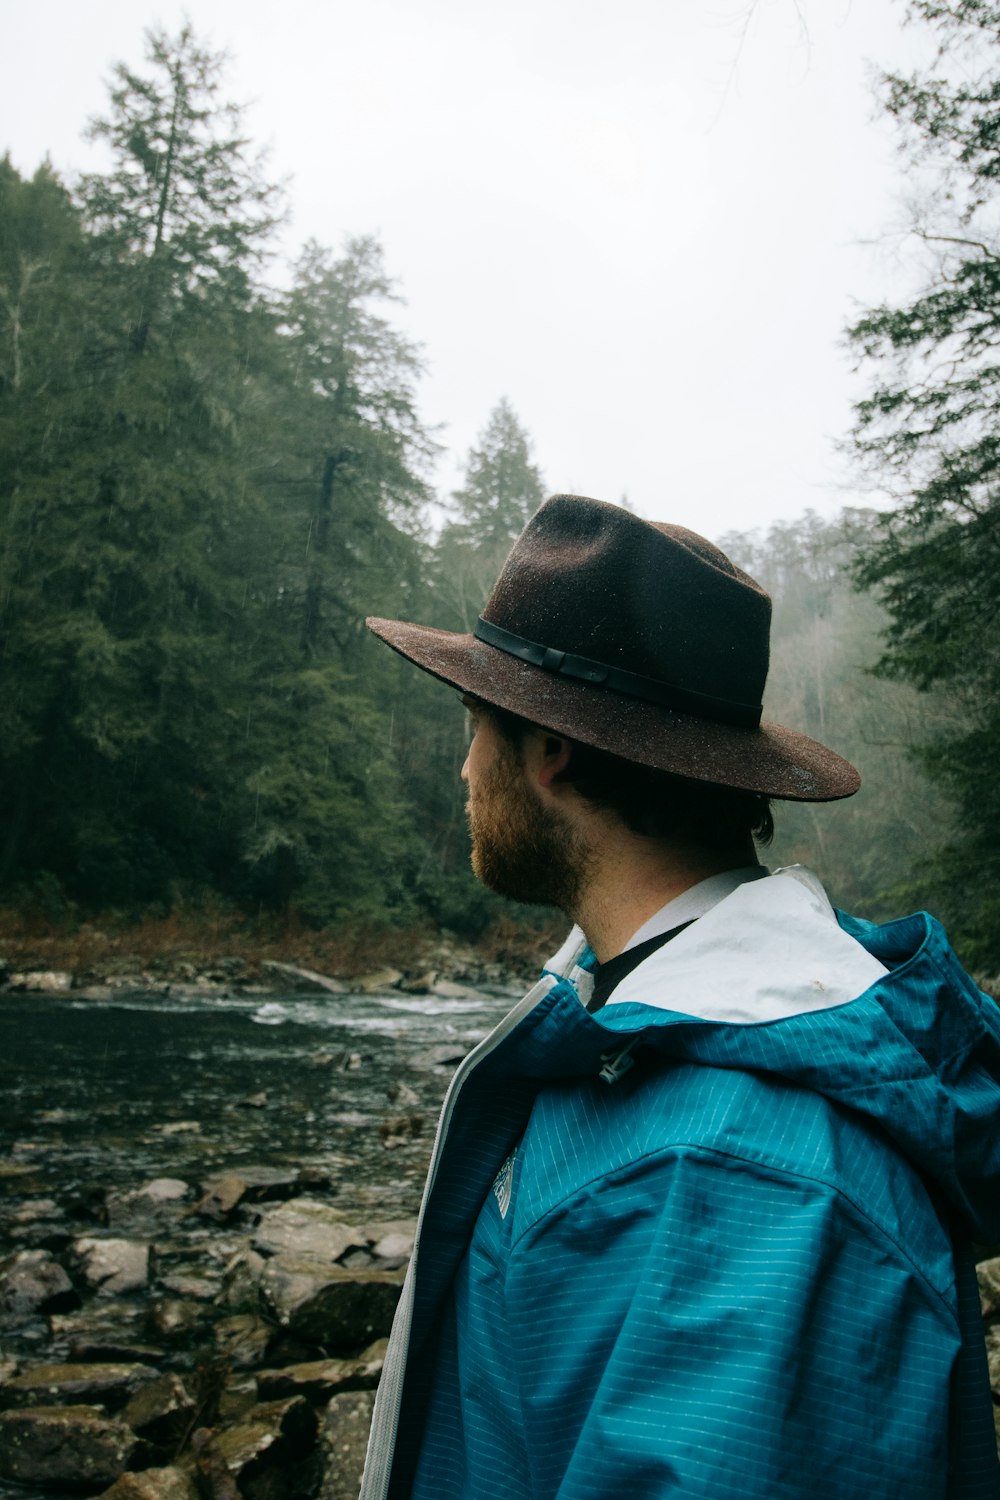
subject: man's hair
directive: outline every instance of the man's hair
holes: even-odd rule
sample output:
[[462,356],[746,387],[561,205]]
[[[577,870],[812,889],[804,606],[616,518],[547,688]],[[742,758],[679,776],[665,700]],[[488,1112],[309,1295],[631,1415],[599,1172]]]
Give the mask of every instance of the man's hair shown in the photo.
[[[725,852],[745,846],[751,839],[766,845],[773,838],[774,826],[769,799],[763,794],[681,777],[623,759],[568,737],[572,745],[570,761],[557,778],[570,784],[589,804],[614,812],[632,832],[648,837]],[[525,732],[542,727],[504,709],[482,704],[506,740],[519,751]]]

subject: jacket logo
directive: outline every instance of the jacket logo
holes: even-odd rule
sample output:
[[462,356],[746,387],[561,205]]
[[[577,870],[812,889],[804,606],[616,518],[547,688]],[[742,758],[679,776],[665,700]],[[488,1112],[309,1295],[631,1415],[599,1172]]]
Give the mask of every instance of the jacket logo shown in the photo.
[[501,1218],[505,1219],[511,1202],[513,1169],[517,1151],[516,1146],[499,1170],[492,1184],[492,1191],[498,1203]]

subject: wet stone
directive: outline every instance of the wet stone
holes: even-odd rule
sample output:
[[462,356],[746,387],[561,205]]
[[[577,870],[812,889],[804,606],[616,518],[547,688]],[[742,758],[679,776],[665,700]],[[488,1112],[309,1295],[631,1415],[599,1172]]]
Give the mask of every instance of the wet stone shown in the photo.
[[352,981],[351,987],[356,993],[375,994],[395,988],[403,978],[402,972],[392,968],[385,968],[360,977]]
[[171,1467],[148,1468],[139,1473],[124,1473],[100,1496],[98,1500],[200,1500],[192,1472],[187,1468]]
[[246,1370],[259,1366],[265,1357],[275,1331],[263,1318],[250,1314],[238,1314],[219,1319],[214,1325],[214,1339],[218,1351],[228,1359],[235,1370]]
[[215,1444],[228,1472],[233,1476],[245,1500],[289,1500],[312,1493],[319,1477],[318,1420],[312,1407],[300,1396],[289,1400],[255,1405],[242,1422],[216,1433]]
[[255,1230],[252,1243],[255,1250],[265,1255],[274,1256],[289,1252],[303,1258],[314,1258],[332,1264],[351,1248],[364,1248],[367,1242],[363,1232],[345,1221],[340,1213],[329,1205],[308,1197],[297,1197],[276,1209],[264,1212]]
[[120,1233],[135,1234],[155,1233],[165,1225],[175,1225],[186,1211],[186,1201],[191,1191],[189,1185],[180,1179],[161,1178],[154,1180],[137,1190],[117,1193],[109,1193],[106,1200],[105,1215],[109,1228]]
[[159,1284],[174,1297],[191,1299],[197,1301],[212,1301],[221,1291],[222,1283],[217,1280],[190,1274],[177,1273],[161,1277]]
[[373,1392],[361,1391],[334,1395],[328,1406],[323,1419],[322,1444],[324,1455],[324,1475],[317,1500],[357,1500],[364,1466],[375,1396]]
[[132,1353],[147,1343],[143,1331],[146,1310],[139,1302],[111,1299],[91,1302],[73,1313],[50,1315],[49,1325],[53,1343],[66,1351],[70,1362],[140,1363],[147,1361],[146,1353]]
[[141,1387],[157,1378],[156,1370],[141,1364],[82,1364],[44,1364],[25,1370],[0,1384],[0,1407],[16,1409],[58,1406],[100,1406],[112,1411],[122,1408]]
[[[402,1288],[403,1275],[401,1271],[358,1270],[348,1271],[335,1267],[328,1271],[322,1284],[316,1285],[304,1296],[298,1297],[288,1283],[276,1288],[265,1272],[261,1289],[279,1292],[279,1299],[271,1303],[275,1314],[295,1337],[332,1355],[354,1355],[374,1340],[388,1335]],[[281,1303],[281,1291],[293,1294],[289,1300]]]
[[988,1321],[1000,1316],[1000,1257],[996,1257],[980,1263],[977,1267],[981,1304],[983,1317]]
[[394,1269],[405,1266],[412,1256],[415,1237],[415,1222],[401,1222],[397,1225],[384,1226],[384,1231],[372,1246],[372,1253],[382,1269]]
[[251,1248],[238,1252],[230,1258],[224,1269],[223,1284],[218,1300],[220,1304],[233,1311],[255,1311],[259,1305],[259,1283],[265,1263],[264,1258]]
[[25,1485],[81,1487],[93,1491],[110,1485],[125,1471],[140,1441],[122,1421],[107,1417],[93,1406],[75,1405],[0,1412],[0,1477]]
[[283,1201],[299,1195],[306,1184],[315,1188],[329,1187],[329,1177],[321,1173],[305,1174],[297,1171],[263,1167],[245,1167],[236,1172],[223,1173],[205,1184],[203,1195],[193,1212],[207,1219],[221,1221],[230,1218],[241,1205]]
[[41,1313],[61,1312],[79,1306],[80,1300],[66,1272],[47,1250],[26,1250],[18,1252],[4,1262],[0,1271],[0,1316],[12,1322],[21,1322]]
[[150,1248],[147,1243],[132,1240],[112,1238],[84,1237],[73,1242],[70,1253],[81,1276],[89,1288],[100,1296],[115,1296],[145,1288],[149,1275]]
[[196,1411],[196,1405],[183,1381],[175,1374],[164,1374],[146,1384],[129,1401],[122,1414],[123,1419],[138,1435],[157,1448],[167,1450],[165,1456],[171,1456],[180,1446],[190,1431]]
[[205,1310],[203,1304],[192,1304],[178,1298],[168,1298],[156,1302],[147,1310],[146,1323],[148,1336],[170,1345],[183,1345],[205,1331]]
[[356,1359],[327,1360],[306,1362],[275,1370],[260,1371],[257,1376],[257,1387],[262,1400],[273,1400],[300,1395],[315,1405],[324,1406],[336,1395],[345,1391],[374,1390],[379,1382],[388,1340],[382,1339],[375,1342]]

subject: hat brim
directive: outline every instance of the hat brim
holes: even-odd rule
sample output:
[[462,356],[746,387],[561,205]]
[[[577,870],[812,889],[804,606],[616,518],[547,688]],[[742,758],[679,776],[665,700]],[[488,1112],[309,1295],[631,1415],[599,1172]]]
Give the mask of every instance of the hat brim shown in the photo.
[[744,729],[689,715],[619,693],[591,686],[544,670],[468,635],[396,620],[370,618],[365,622],[372,633],[414,664],[450,686],[562,734],[625,759],[683,777],[760,793],[779,800],[814,802],[838,800],[852,795],[860,786],[860,774],[850,763],[812,738],[779,725],[764,722],[756,729]]

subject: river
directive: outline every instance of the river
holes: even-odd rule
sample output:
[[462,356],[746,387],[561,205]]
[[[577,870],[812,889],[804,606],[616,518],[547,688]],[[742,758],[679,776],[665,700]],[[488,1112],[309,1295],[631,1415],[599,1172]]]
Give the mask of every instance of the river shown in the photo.
[[[389,1218],[416,1214],[438,1107],[455,1061],[483,1036],[513,1003],[509,990],[450,998],[399,994],[324,996],[294,994],[213,996],[127,992],[108,1000],[12,993],[0,996],[0,1073],[4,1103],[0,1142],[0,1251],[31,1242],[17,1216],[25,1201],[53,1198],[64,1212],[75,1202],[163,1176],[199,1183],[225,1170],[251,1165],[312,1168],[331,1174],[346,1214]],[[413,1136],[386,1149],[384,1123],[400,1111],[410,1117]]]

